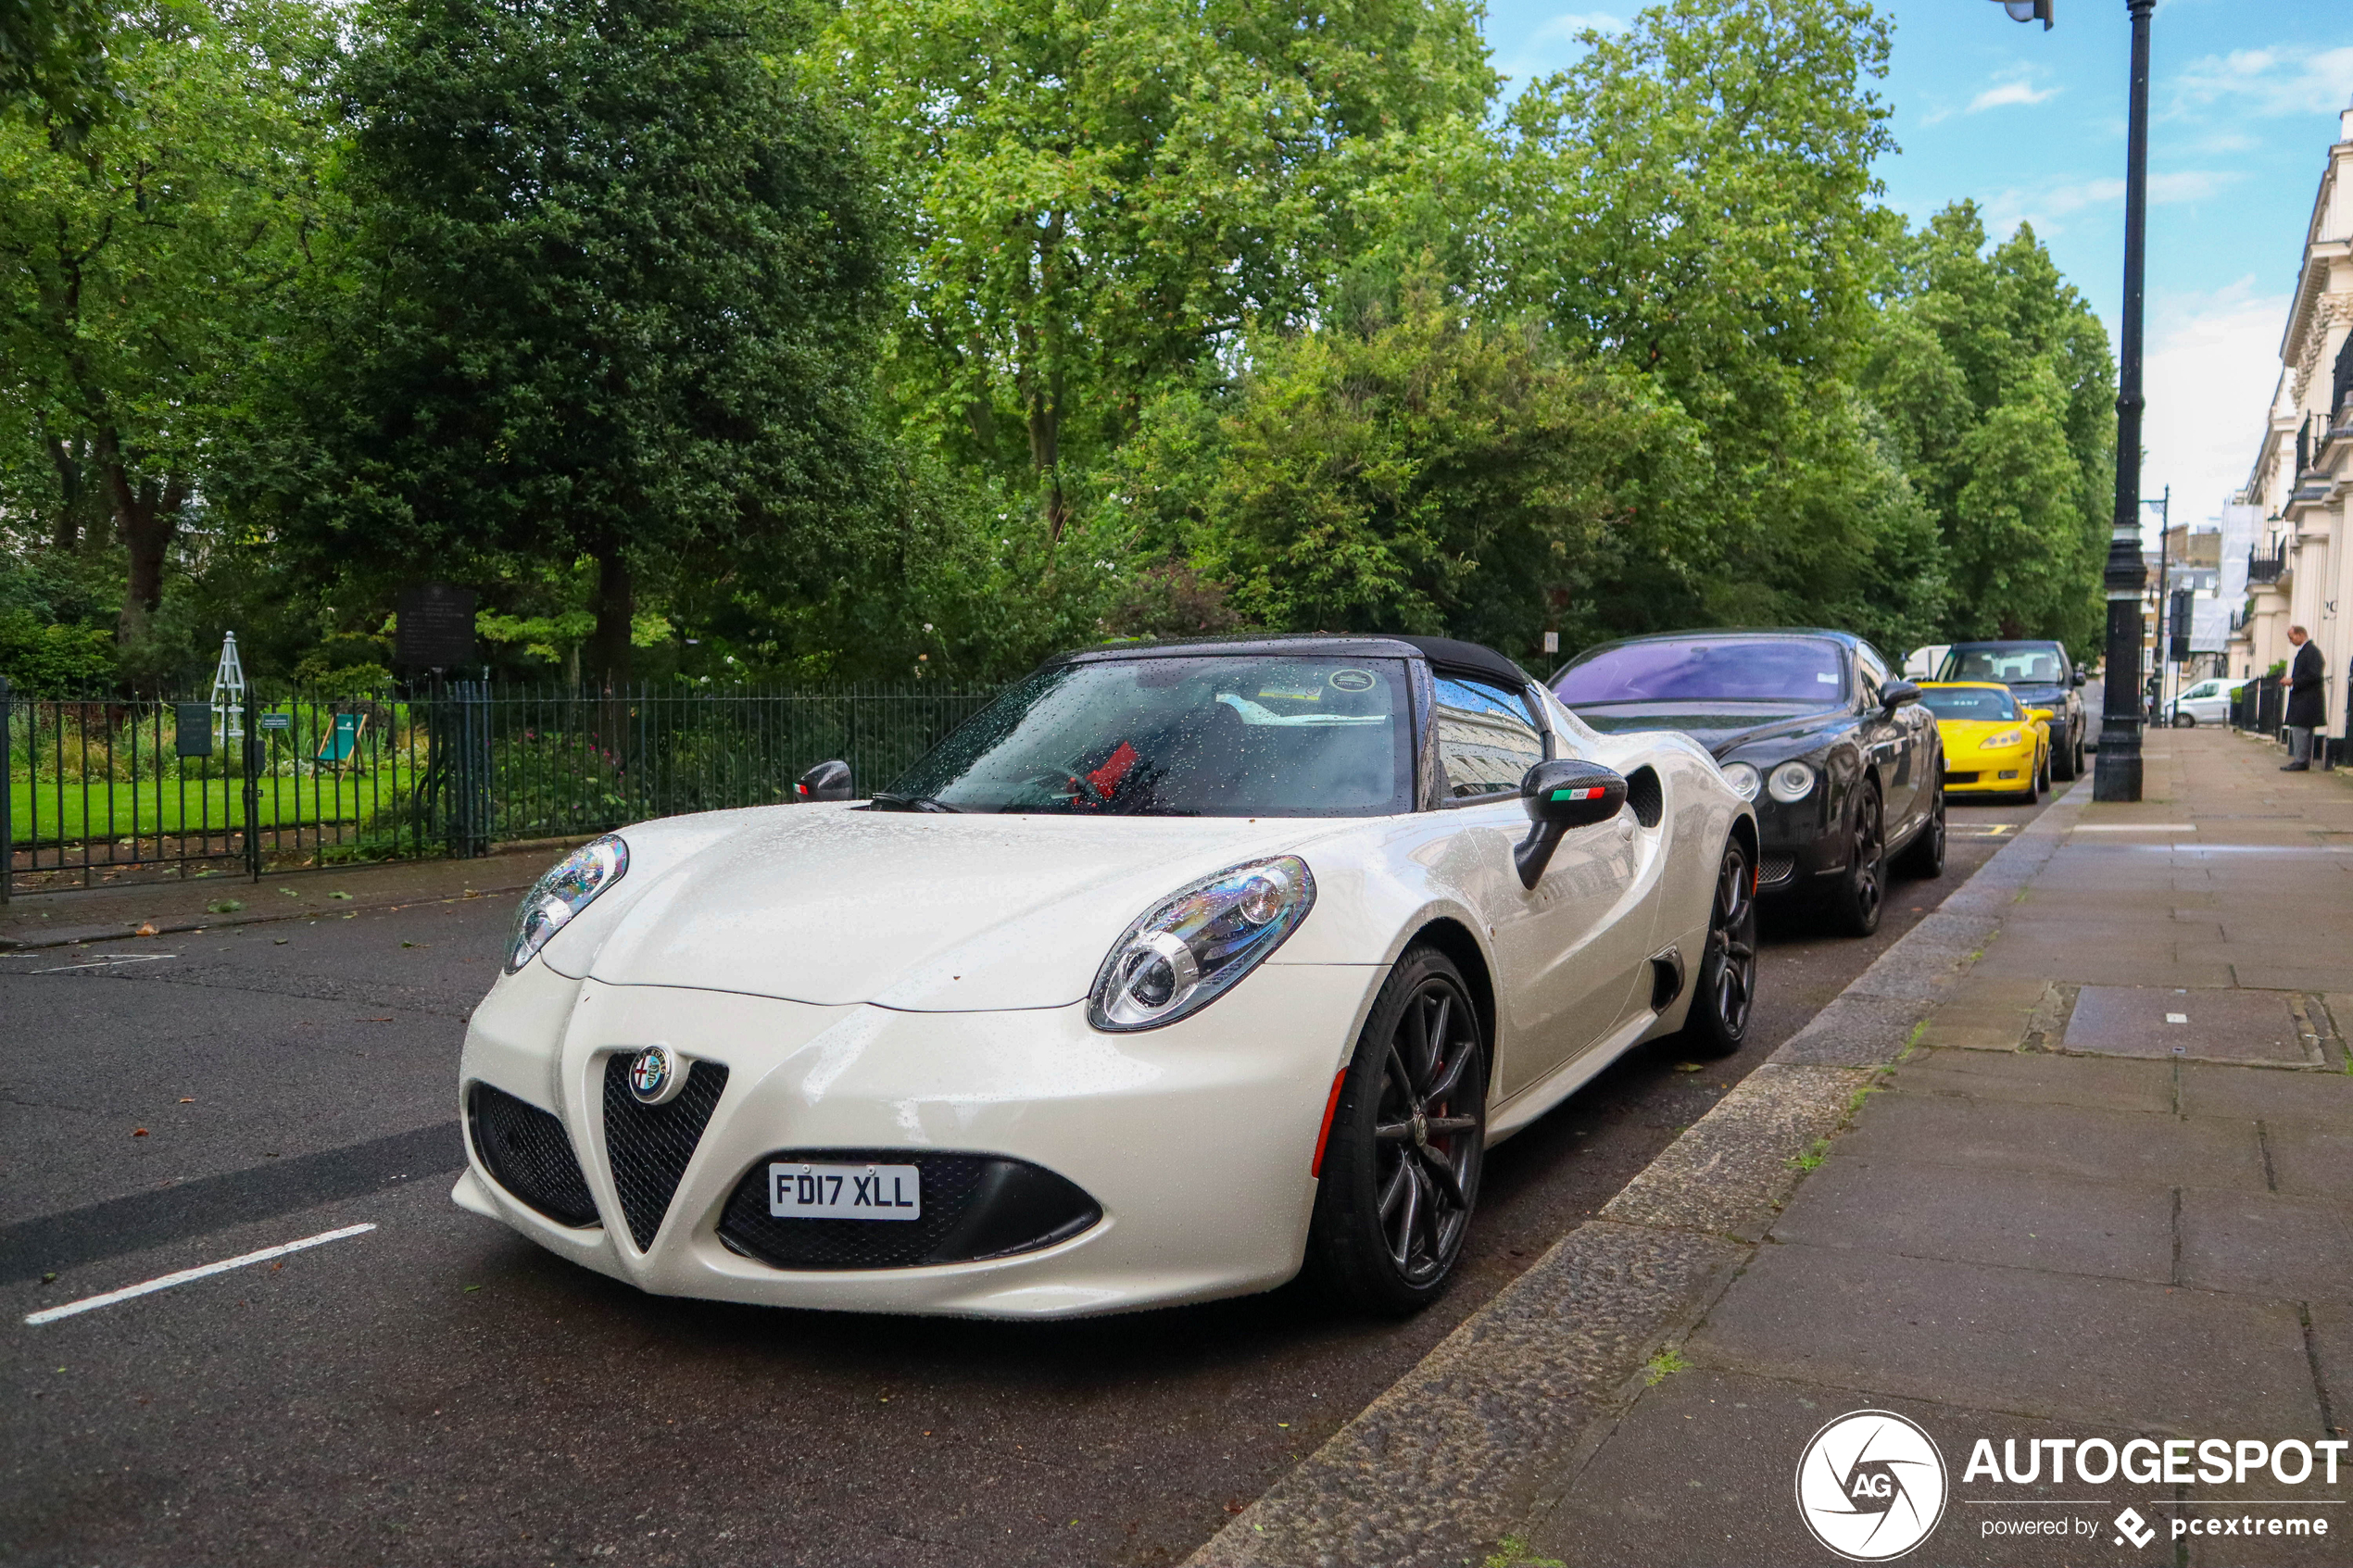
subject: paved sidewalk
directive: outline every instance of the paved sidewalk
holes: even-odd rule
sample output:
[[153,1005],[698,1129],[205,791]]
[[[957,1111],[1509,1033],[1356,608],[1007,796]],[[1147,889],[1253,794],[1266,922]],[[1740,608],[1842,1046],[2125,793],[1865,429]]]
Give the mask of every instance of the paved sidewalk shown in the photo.
[[[1541,1493],[1506,1560],[1677,1565],[1835,1562],[1808,1533],[1793,1490],[1807,1441],[1836,1416],[1879,1408],[1917,1421],[1941,1449],[1950,1484],[1942,1521],[1906,1562],[2353,1563],[2353,1449],[2295,1483],[2298,1448],[2346,1437],[2353,1420],[2353,788],[2343,775],[2278,773],[2278,751],[2219,731],[2152,733],[2143,803],[2094,806],[2079,786],[1971,964],[1916,967],[1933,1006],[1847,1130],[1798,1157],[1809,1174],[1702,1319],[1655,1356],[1642,1393],[1594,1430]],[[1965,1472],[1981,1437],[2024,1469],[2032,1440],[2225,1439],[2233,1459],[2288,1450],[2217,1484],[2187,1448],[2175,1481],[2147,1485],[2041,1470],[2032,1484]],[[1816,1036],[1812,1061],[1868,1067],[1869,1009],[1851,1007],[1856,1030]],[[1888,1541],[1903,1532],[1904,1499],[1886,1513]],[[2129,1506],[2156,1536],[2114,1523]]]
[[[2278,773],[2279,750],[2220,731],[2152,734],[2143,803],[2094,806],[2086,780],[2039,817],[1583,1223],[1194,1555],[1195,1564],[1605,1564],[1668,1568],[1837,1562],[1798,1512],[1799,1461],[1818,1433],[1856,1411],[1894,1411],[1930,1434],[1948,1481],[1937,1523],[1906,1563],[2353,1563],[2353,1447],[2338,1452],[2332,1484],[2320,1449],[2353,1423],[2353,777]],[[2105,1441],[2137,1472],[2170,1441],[2178,1480],[2020,1479],[1975,1465],[1981,1437],[2017,1464]],[[1844,1427],[1823,1446],[1843,1478],[1891,1499],[1900,1468],[1857,1468]],[[2308,1479],[2235,1471],[2259,1440],[2294,1474],[2297,1444],[2314,1460]],[[2206,1440],[2230,1445],[2231,1482],[2199,1480]]]
[[240,872],[20,896],[0,908],[0,949],[44,947],[132,937],[146,925],[157,935],[212,927],[356,912],[362,909],[477,897],[519,895],[565,852],[561,843],[509,849],[473,859],[422,859],[321,870],[306,869],[267,873],[258,883]]

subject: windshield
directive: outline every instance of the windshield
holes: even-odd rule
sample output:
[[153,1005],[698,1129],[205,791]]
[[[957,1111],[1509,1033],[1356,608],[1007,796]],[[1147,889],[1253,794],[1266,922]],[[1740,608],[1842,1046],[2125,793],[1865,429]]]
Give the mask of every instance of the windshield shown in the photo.
[[2063,679],[2060,655],[2054,646],[2046,645],[2032,646],[2015,646],[1955,649],[1948,654],[1936,678],[1942,681],[1994,681],[2010,684],[2056,684]]
[[2007,690],[1995,687],[1921,687],[1920,704],[1940,719],[1996,721],[2013,720],[2019,716],[2018,704]]
[[1410,699],[1403,659],[1205,656],[1076,663],[1041,670],[1018,684],[958,729],[876,799],[878,806],[968,811],[1193,816],[1378,815],[1412,810]]
[[1725,701],[1825,705],[1842,701],[1844,688],[1836,644],[1796,638],[1743,640],[1710,638],[1687,641],[1647,641],[1604,648],[1580,659],[1554,679],[1554,689],[1565,705],[1663,701]]

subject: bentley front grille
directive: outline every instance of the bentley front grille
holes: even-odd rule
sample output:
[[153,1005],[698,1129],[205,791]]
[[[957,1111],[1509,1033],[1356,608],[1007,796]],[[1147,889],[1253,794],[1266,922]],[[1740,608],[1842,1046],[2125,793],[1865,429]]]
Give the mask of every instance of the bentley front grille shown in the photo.
[[728,1068],[711,1061],[694,1061],[684,1086],[666,1103],[648,1107],[636,1099],[630,1087],[631,1053],[617,1052],[608,1059],[603,1087],[605,1138],[614,1183],[633,1240],[642,1252],[649,1247],[727,1082]]
[[1766,855],[1760,857],[1757,882],[1758,887],[1768,887],[1789,880],[1793,874],[1795,864],[1793,858],[1786,855]]

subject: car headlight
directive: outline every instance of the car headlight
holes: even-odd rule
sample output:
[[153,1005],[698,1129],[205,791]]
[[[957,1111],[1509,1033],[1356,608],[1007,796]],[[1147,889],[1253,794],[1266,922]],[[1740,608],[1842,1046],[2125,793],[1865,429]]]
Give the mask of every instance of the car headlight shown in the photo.
[[519,909],[505,966],[510,974],[521,969],[563,927],[600,893],[625,874],[629,861],[628,847],[619,835],[608,835],[578,847],[543,875],[528,893]]
[[1735,761],[1724,765],[1721,771],[1727,784],[1743,799],[1754,800],[1762,784],[1761,775],[1752,764]]
[[1816,771],[1805,762],[1793,760],[1782,764],[1773,770],[1768,786],[1772,798],[1786,803],[1793,803],[1805,797],[1812,790]]
[[1990,737],[1981,744],[1981,749],[1994,750],[2016,746],[2022,744],[2024,737],[2021,731],[2012,730]]
[[1177,892],[1138,920],[1110,950],[1089,996],[1089,1021],[1100,1031],[1132,1032],[1167,1024],[1198,1010],[1228,989],[1281,945],[1304,917],[1315,900],[1314,879],[1302,859],[1288,856],[1236,866]]

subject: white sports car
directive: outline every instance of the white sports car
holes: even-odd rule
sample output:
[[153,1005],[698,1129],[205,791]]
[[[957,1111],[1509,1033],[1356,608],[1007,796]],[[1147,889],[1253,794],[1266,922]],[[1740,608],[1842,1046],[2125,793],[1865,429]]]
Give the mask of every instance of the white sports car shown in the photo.
[[[1739,1048],[1754,993],[1755,820],[1702,747],[1674,733],[1596,734],[1502,655],[1440,638],[1319,636],[1119,646],[1059,656],[1013,687],[872,802],[799,804],[648,822],[585,846],[551,871],[523,901],[505,971],[469,1023],[459,1079],[471,1162],[452,1197],[563,1256],[651,1292],[806,1308],[1044,1319],[1265,1291],[1309,1269],[1351,1307],[1409,1312],[1444,1288],[1476,1207],[1484,1149],[1541,1115],[1636,1043],[1680,1029],[1692,1057]],[[846,790],[846,770],[824,764],[816,795]]]

